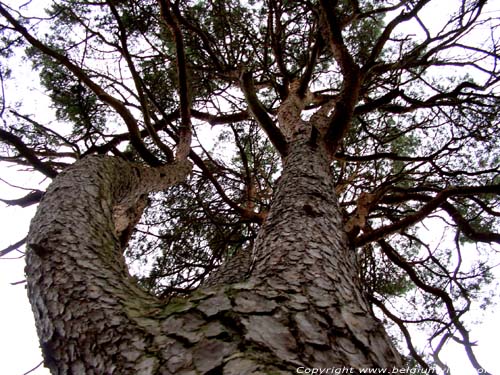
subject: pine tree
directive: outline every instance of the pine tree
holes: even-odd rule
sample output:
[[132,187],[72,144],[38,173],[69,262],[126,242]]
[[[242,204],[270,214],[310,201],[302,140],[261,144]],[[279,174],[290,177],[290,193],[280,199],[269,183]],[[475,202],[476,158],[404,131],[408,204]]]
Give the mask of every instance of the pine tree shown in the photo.
[[[25,166],[54,180],[45,192],[37,190],[7,204],[24,206],[39,203],[26,240],[2,251],[2,255],[26,243],[27,283],[45,365],[55,374],[289,374],[307,368],[348,368],[357,374],[361,369],[412,366],[427,370],[442,366],[439,352],[449,339],[460,342],[475,369],[484,372],[473,351],[474,342],[465,321],[471,306],[489,301],[484,288],[492,280],[490,255],[499,242],[499,164],[498,23],[485,0],[466,0],[443,7],[443,18],[430,22],[429,10],[438,0],[237,1],[114,1],[61,0],[50,3],[44,16],[1,2],[2,82],[7,82],[14,54],[23,54],[33,65],[52,104],[56,121],[45,125],[28,108],[9,103],[9,90],[3,90],[0,160]],[[453,233],[453,243],[434,246],[423,239],[423,228],[430,223]],[[429,333],[429,350],[416,347],[409,332],[410,325],[417,325]],[[462,260],[464,251],[478,251],[473,265]]]

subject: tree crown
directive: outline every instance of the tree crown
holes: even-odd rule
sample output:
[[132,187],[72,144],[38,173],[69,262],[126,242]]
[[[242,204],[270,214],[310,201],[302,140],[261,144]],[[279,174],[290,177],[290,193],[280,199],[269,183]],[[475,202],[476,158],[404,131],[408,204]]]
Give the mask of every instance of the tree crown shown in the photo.
[[[170,1],[166,0],[116,1],[58,0],[49,4],[44,14],[0,3],[2,38],[2,97],[0,137],[3,161],[29,167],[52,179],[71,162],[91,154],[107,154],[156,166],[187,155],[196,166],[187,183],[150,197],[150,204],[127,251],[130,260],[148,265],[140,278],[143,287],[163,296],[190,291],[224,260],[251,247],[259,227],[266,216],[275,183],[294,132],[305,132],[329,154],[346,230],[362,262],[361,274],[372,301],[401,331],[415,360],[423,364],[434,351],[436,362],[443,342],[458,335],[474,366],[478,367],[462,316],[480,299],[488,300],[480,288],[492,280],[490,255],[500,241],[499,226],[499,96],[498,19],[485,0],[466,0],[448,4],[442,10],[448,17],[430,22],[429,9],[439,2],[428,0],[379,1],[359,0],[325,1]],[[52,104],[55,121],[44,124],[28,107],[10,102],[9,64],[20,50],[33,65]],[[406,326],[415,323],[430,329],[430,349],[423,354],[414,348]],[[423,224],[432,222],[448,231],[451,242],[437,244],[422,238]],[[43,193],[35,189],[23,198],[4,202],[24,206],[37,203]]]

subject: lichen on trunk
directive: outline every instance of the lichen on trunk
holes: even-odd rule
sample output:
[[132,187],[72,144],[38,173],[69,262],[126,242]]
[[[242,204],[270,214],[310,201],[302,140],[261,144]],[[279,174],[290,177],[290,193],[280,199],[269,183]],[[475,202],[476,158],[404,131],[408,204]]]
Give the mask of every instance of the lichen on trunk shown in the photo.
[[354,251],[349,248],[336,198],[329,161],[322,148],[314,146],[304,137],[299,136],[289,146],[270,212],[256,240],[251,263],[243,259],[229,272],[185,298],[175,298],[166,302],[146,294],[128,275],[121,251],[120,237],[116,232],[116,207],[134,206],[149,188],[159,188],[161,179],[174,183],[182,180],[189,170],[186,166],[173,166],[167,171],[142,170],[112,158],[87,158],[58,177],[48,191],[32,224],[28,244],[27,267],[28,289],[47,366],[56,374],[241,374],[287,374],[299,367],[390,367],[400,365],[400,357],[393,348],[381,324],[374,316],[361,288]]
[[[397,366],[400,360],[389,341],[380,322],[376,319],[362,291],[355,252],[348,244],[348,240],[344,231],[341,212],[338,205],[329,161],[324,150],[310,143],[307,137],[301,136],[289,145],[289,153],[284,162],[283,171],[278,184],[269,215],[260,232],[255,245],[252,275],[273,292],[283,294],[284,305],[294,322],[295,336],[303,353],[300,359],[312,367],[345,366],[356,368]],[[302,301],[297,310],[297,300]]]
[[61,173],[49,187],[31,223],[27,242],[26,269],[28,292],[46,365],[55,374],[124,373],[133,373],[142,365],[142,361],[130,361],[131,353],[138,353],[139,346],[143,350],[147,337],[144,330],[131,322],[126,313],[144,304],[151,305],[157,302],[155,298],[145,293],[129,275],[122,253],[121,235],[126,228],[127,215],[122,214],[134,210],[143,203],[143,196],[150,191],[168,187],[185,179],[192,167],[189,162],[181,162],[153,169],[130,163],[117,158],[101,156],[92,156],[83,159]]

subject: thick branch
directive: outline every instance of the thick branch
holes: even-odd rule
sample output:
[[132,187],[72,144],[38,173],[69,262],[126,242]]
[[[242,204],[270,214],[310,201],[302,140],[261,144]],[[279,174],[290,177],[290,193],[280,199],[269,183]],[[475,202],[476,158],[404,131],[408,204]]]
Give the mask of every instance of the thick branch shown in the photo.
[[0,250],[0,257],[2,257],[13,251],[18,249],[20,247],[26,243],[26,237],[13,244],[8,246],[4,249]]
[[376,99],[368,101],[366,103],[359,105],[355,108],[354,114],[359,115],[371,112],[381,107],[381,106],[389,104],[392,100],[396,98],[401,94],[400,90],[395,89],[390,91],[384,95]]
[[257,97],[253,81],[251,72],[245,70],[241,75],[240,79],[241,83],[241,87],[245,96],[249,109],[253,116],[268,136],[269,139],[281,156],[285,156],[287,153],[287,143],[285,138],[280,129],[276,126],[264,107]]
[[354,112],[354,108],[358,100],[362,81],[361,71],[346,46],[343,39],[339,21],[333,4],[326,0],[321,0],[321,32],[335,59],[339,65],[343,76],[342,88],[338,100],[335,105],[335,109],[331,117],[330,125],[325,138],[326,144],[331,155],[334,155],[337,149],[351,124]]
[[182,160],[186,158],[190,151],[192,134],[191,115],[191,107],[187,73],[187,63],[183,38],[182,33],[176,18],[170,9],[171,5],[169,0],[159,0],[162,18],[170,30],[173,35],[176,49],[176,59],[180,105],[181,125],[179,133],[179,141],[177,147],[177,158]]
[[[143,304],[151,306],[158,301],[137,286],[128,273],[119,239],[133,217],[127,214],[136,212],[137,205],[148,192],[161,190],[185,180],[191,169],[191,164],[185,160],[155,168],[148,168],[143,165],[130,163],[117,158],[102,156],[90,156],[80,160],[62,172],[50,185],[32,221],[27,241],[26,266],[28,293],[33,309],[46,365],[54,372],[84,373],[81,366],[68,372],[62,365],[76,363],[72,353],[93,353],[93,359],[102,373],[118,372],[124,374],[142,373],[133,357],[118,357],[111,338],[119,331],[121,343],[131,349],[146,337],[143,327],[132,321]],[[128,327],[125,331],[117,327]],[[60,310],[61,302],[65,307]]]
[[249,119],[250,117],[249,111],[245,110],[240,112],[224,114],[216,115],[204,112],[198,111],[200,110],[191,109],[191,113],[194,118],[207,122],[211,125],[226,124],[243,121]]
[[317,34],[316,40],[313,46],[304,72],[300,80],[300,85],[298,91],[297,89],[297,94],[301,97],[305,96],[315,68],[318,59],[324,46],[324,42],[322,37],[320,33]]
[[[22,157],[23,157],[38,171],[51,178],[55,178],[59,173],[51,167],[46,163],[42,162],[37,156],[30,148],[25,145],[21,138],[12,133],[10,133],[0,128],[0,139],[10,144],[15,147]],[[1,4],[0,7],[1,10]]]
[[[500,191],[500,185],[490,185],[486,186],[476,186],[454,187],[443,190],[434,197],[430,198],[420,194],[410,195],[404,195],[405,200],[414,199],[428,201],[417,212],[402,219],[396,222],[370,231],[360,236],[354,240],[355,246],[361,246],[369,242],[375,241],[415,224],[421,221],[436,209],[444,204],[448,198],[453,196],[464,195],[487,194],[491,193],[496,194]],[[384,197],[381,202],[389,202],[397,198]],[[496,236],[493,241],[497,242],[498,238]]]
[[[483,232],[475,230],[456,208],[450,203],[445,201],[439,206],[447,212],[465,236],[474,241],[485,242],[491,243],[492,242],[500,243],[500,234],[492,232]],[[430,202],[435,198],[422,194],[414,194],[404,195],[404,194],[398,197],[387,197],[385,201],[394,201],[395,199],[400,201],[415,200],[425,202]],[[478,191],[484,191],[482,187],[478,187]],[[485,190],[491,193],[493,191]]]
[[44,194],[44,192],[39,190],[34,190],[22,198],[14,199],[0,199],[2,202],[10,206],[16,206],[27,207],[34,204],[38,203],[40,201]]

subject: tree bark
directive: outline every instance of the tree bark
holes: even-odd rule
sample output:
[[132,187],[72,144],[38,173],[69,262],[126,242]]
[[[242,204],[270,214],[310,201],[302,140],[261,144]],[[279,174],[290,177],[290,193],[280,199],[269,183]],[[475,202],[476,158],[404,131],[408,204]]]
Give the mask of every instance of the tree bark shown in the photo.
[[[217,281],[201,287],[189,297],[161,301],[143,292],[128,275],[122,255],[113,214],[118,206],[134,207],[144,189],[138,193],[136,184],[129,181],[139,174],[136,169],[111,159],[90,158],[60,175],[48,190],[32,223],[28,241],[27,267],[28,291],[33,308],[46,364],[54,374],[291,374],[299,367],[350,367],[355,371],[360,368],[401,366],[401,360],[371,309],[362,291],[354,251],[349,248],[336,198],[329,162],[321,148],[313,148],[306,139],[298,139],[290,143],[270,212],[256,241],[251,265],[233,268],[236,272],[222,272]],[[170,184],[180,180],[188,171],[184,165],[184,172],[169,180]],[[172,166],[170,172],[180,170]]]
[[129,221],[137,216],[137,208],[142,205],[144,195],[150,191],[165,188],[185,179],[191,167],[186,161],[155,169],[132,164],[116,158],[97,156],[91,156],[83,159],[60,174],[48,188],[31,223],[27,241],[26,268],[28,294],[32,307],[46,366],[55,374],[90,374],[135,373],[148,364],[147,358],[140,356],[147,345],[148,337],[145,330],[130,319],[143,305],[150,306],[158,301],[140,289],[129,275],[123,258],[120,238],[130,225]]

